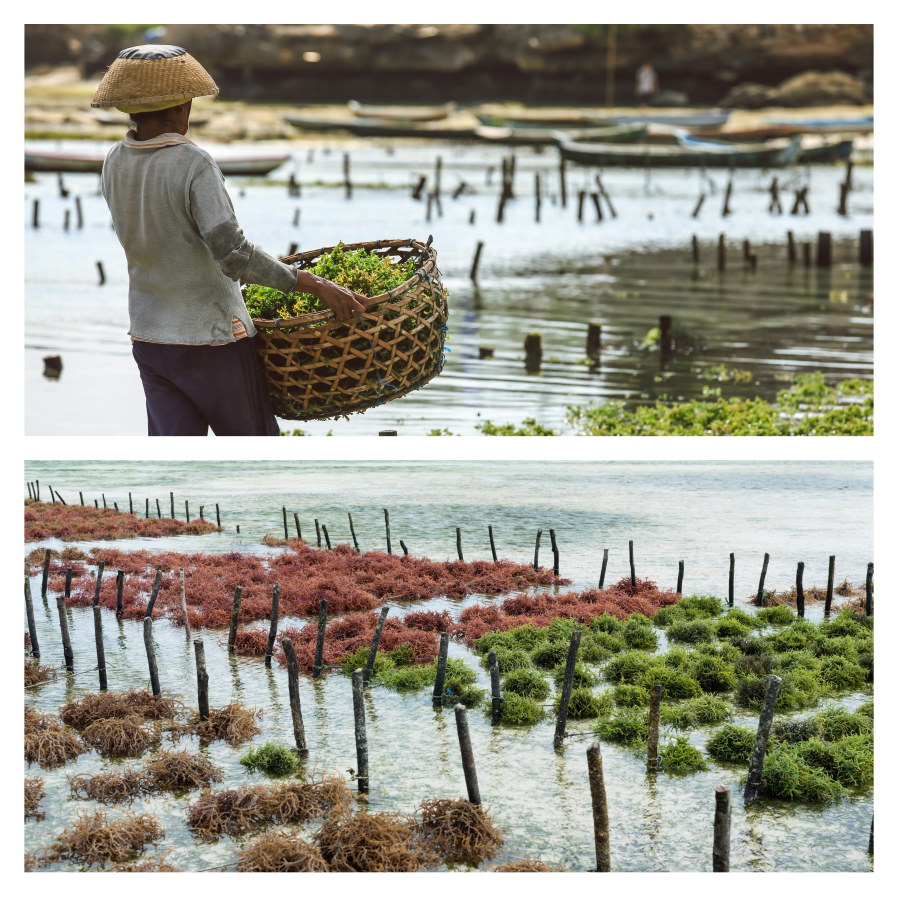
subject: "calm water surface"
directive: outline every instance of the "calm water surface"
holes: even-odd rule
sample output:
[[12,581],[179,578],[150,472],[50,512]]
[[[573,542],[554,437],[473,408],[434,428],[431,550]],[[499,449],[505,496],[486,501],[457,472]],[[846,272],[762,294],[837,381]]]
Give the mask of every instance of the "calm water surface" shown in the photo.
[[[564,428],[567,404],[613,399],[639,402],[660,397],[699,397],[710,384],[701,374],[718,365],[751,373],[748,381],[723,386],[724,395],[773,397],[791,374],[820,370],[829,377],[872,376],[872,274],[855,266],[858,231],[873,225],[873,169],[855,169],[849,217],[835,212],[843,169],[836,167],[780,172],[781,185],[809,183],[811,216],[769,215],[767,188],[773,173],[753,169],[735,172],[731,216],[720,216],[727,172],[608,170],[602,176],[619,216],[598,222],[590,200],[582,223],[576,222],[577,190],[593,188],[594,170],[570,168],[568,206],[560,205],[555,152],[517,151],[515,200],[507,204],[504,223],[495,222],[501,149],[491,147],[330,141],[302,147],[285,143],[293,158],[266,181],[228,178],[228,188],[245,234],[272,253],[285,254],[292,242],[305,249],[379,237],[433,236],[446,286],[451,292],[447,364],[442,375],[423,390],[345,421],[302,424],[307,433],[368,434],[393,426],[403,434],[424,434],[435,427],[472,435],[480,420],[519,421],[528,415],[556,428]],[[127,269],[94,175],[66,175],[69,198],[60,198],[55,174],[25,185],[25,344],[26,432],[32,434],[146,434],[143,394],[127,335]],[[637,348],[664,313],[699,338],[705,350],[661,365],[659,354]],[[834,269],[820,272],[786,264],[786,230],[792,229],[798,242],[814,241],[819,231],[831,231],[836,242]],[[435,156],[442,155],[442,216],[411,199],[409,187],[422,175],[432,178]],[[524,334],[541,330],[545,355],[540,373],[526,373],[521,357]],[[603,322],[602,365],[584,366],[587,321]],[[85,228],[63,231],[63,218],[78,194],[83,201]],[[349,201],[340,187],[343,149],[350,150],[355,188]],[[59,382],[43,378],[42,356],[61,353],[64,371]],[[722,231],[730,244],[726,274],[716,271],[714,245]],[[756,275],[743,268],[741,242],[749,238],[760,256]],[[467,277],[477,241],[485,242],[477,286]],[[293,169],[305,185],[300,198],[289,197],[283,183]],[[534,173],[544,178],[541,222],[535,222]],[[692,233],[701,241],[701,265],[695,268],[689,255]],[[32,202],[41,201],[41,228],[30,228]],[[708,197],[697,219],[690,217],[701,190]],[[98,286],[96,260],[104,261],[107,284]],[[84,141],[45,147],[85,151]],[[461,180],[476,192],[451,197]],[[479,347],[494,348],[494,359],[479,359]]]
[[[486,526],[493,523],[500,555],[523,562],[531,559],[536,528],[557,530],[563,572],[578,590],[596,583],[603,548],[610,548],[609,581],[627,575],[629,539],[634,540],[638,573],[672,588],[679,559],[685,559],[685,591],[727,594],[728,553],[736,553],[736,606],[755,590],[763,552],[772,553],[767,586],[788,589],[798,560],[805,560],[807,584],[826,582],[828,555],[837,555],[837,576],[859,583],[872,556],[872,465],[865,463],[328,463],[324,462],[240,463],[27,462],[25,478],[52,484],[71,504],[81,489],[88,503],[101,495],[123,507],[130,489],[136,502],[175,494],[176,508],[187,498],[193,510],[220,502],[225,532],[198,538],[115,541],[120,548],[269,554],[258,541],[265,532],[280,534],[282,505],[298,513],[304,530],[318,517],[337,541],[347,541],[346,514],[350,510],[362,549],[384,548],[383,507],[390,508],[393,543],[403,539],[414,553],[442,560],[455,556],[455,527],[461,525],[466,559],[489,558]],[[739,800],[742,768],[709,763],[709,770],[685,777],[647,776],[641,759],[615,744],[601,744],[610,813],[613,868],[623,871],[709,871],[714,787],[725,783],[733,790],[732,869],[747,871],[869,871],[872,864],[866,852],[874,796],[870,787],[827,807],[766,801],[747,813]],[[594,865],[585,751],[592,737],[573,734],[561,752],[552,751],[552,719],[527,728],[492,727],[482,712],[470,709],[469,717],[482,797],[506,835],[505,855],[535,857],[583,871]],[[371,780],[370,808],[411,812],[424,796],[461,797],[465,792],[452,709],[432,710],[427,690],[403,695],[373,685],[366,696]],[[203,629],[213,706],[235,699],[264,710],[262,740],[292,741],[285,669],[248,658],[228,658],[219,630]],[[310,754],[309,765],[343,773],[355,765],[350,681],[339,674],[317,681],[302,676],[300,688]],[[198,844],[184,825],[183,807],[200,793],[135,801],[130,808],[159,816],[167,834],[159,846],[179,868],[197,870],[229,863],[243,838]],[[24,826],[27,851],[49,841],[82,809],[95,804],[69,798],[66,775],[103,772],[120,764],[92,753],[51,771],[29,770],[47,778],[46,820]],[[120,622],[103,610],[110,688],[144,685],[148,677],[140,622]],[[160,620],[154,624],[161,683],[194,703],[194,654],[182,631]],[[96,690],[95,673],[89,671],[27,692],[26,701],[48,711],[84,690]],[[95,663],[91,612],[75,608],[68,613],[78,674]],[[225,769],[227,786],[265,782],[265,776],[248,775],[238,761],[243,750],[216,741],[205,751]],[[36,603],[43,660],[62,666],[55,606]],[[423,603],[390,604],[393,615],[424,608],[460,610],[480,597],[460,602],[439,598]],[[453,643],[450,652],[479,671],[479,687],[489,688],[489,678],[474,655]],[[691,742],[701,748],[712,728],[689,732]],[[853,709],[869,695],[855,692],[839,699]],[[587,732],[590,722],[570,722],[570,732]],[[199,742],[186,739],[180,745],[196,753]],[[821,606],[810,606],[810,619],[821,619]],[[753,717],[737,715],[737,724],[754,725]]]

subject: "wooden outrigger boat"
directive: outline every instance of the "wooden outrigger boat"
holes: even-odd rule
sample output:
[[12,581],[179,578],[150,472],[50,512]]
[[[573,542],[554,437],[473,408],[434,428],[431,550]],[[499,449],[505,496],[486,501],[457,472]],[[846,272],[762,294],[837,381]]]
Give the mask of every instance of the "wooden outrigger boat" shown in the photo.
[[796,133],[823,134],[831,134],[854,133],[861,134],[874,132],[874,117],[863,117],[855,119],[801,119],[767,120],[768,126],[796,128]]
[[443,120],[457,110],[456,102],[451,102],[440,106],[422,107],[396,107],[363,105],[354,100],[348,101],[348,108],[356,117],[413,122],[422,122]]
[[283,117],[283,121],[303,130],[319,132],[338,130],[346,131],[358,136],[385,137],[406,137],[449,140],[471,140],[475,138],[475,129],[469,126],[453,127],[407,121],[384,119],[352,118],[333,118],[315,117],[298,114],[290,114]]
[[636,145],[620,144],[596,144],[571,141],[564,133],[559,133],[558,145],[563,158],[578,164],[601,167],[661,167],[780,168],[796,162],[800,152],[800,140],[796,138],[791,140],[780,139],[758,145],[718,144],[696,140],[689,145],[674,146],[643,144]]
[[[92,153],[62,153],[43,151],[25,151],[25,169],[31,171],[84,173],[100,173],[106,154]],[[268,153],[249,156],[231,156],[212,154],[223,175],[242,176],[267,175],[290,159],[290,155],[282,153]]]
[[[525,145],[556,144],[558,132],[540,128],[519,128],[481,125],[475,129],[475,135],[480,139],[491,143]],[[572,140],[591,139],[614,143],[633,143],[644,139],[647,131],[646,126],[611,126],[613,127],[584,129],[572,132],[565,132]]]

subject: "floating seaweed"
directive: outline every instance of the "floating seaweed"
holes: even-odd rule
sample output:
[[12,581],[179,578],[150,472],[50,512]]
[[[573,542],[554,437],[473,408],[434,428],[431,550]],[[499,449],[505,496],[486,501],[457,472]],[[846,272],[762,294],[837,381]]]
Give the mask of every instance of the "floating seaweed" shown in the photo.
[[129,690],[100,692],[96,693],[86,692],[80,697],[60,707],[60,716],[65,723],[79,729],[85,728],[91,724],[102,720],[135,718],[142,720],[172,719],[185,709],[180,697],[173,695],[166,691],[157,696],[146,690],[129,689]]
[[124,718],[104,719],[94,721],[82,731],[83,740],[105,755],[118,756],[141,753],[157,743],[160,738],[159,732],[146,727],[139,716],[135,715]]
[[186,809],[186,819],[189,827],[198,833],[200,837],[206,840],[214,840],[221,834],[234,835],[241,834],[267,823],[270,818],[268,799],[268,789],[263,786],[244,786],[240,788],[206,792]]
[[70,776],[69,781],[71,792],[80,798],[107,804],[117,804],[127,802],[141,796],[148,795],[154,790],[152,784],[145,771],[126,767],[115,771],[101,773],[93,776],[81,775]]
[[77,758],[81,754],[86,752],[90,749],[73,731],[69,729],[55,716],[42,715],[26,706],[24,724],[24,758],[28,763],[36,762],[43,767],[51,767],[63,762]]
[[44,683],[53,680],[57,679],[57,672],[54,666],[49,664],[43,665],[35,657],[26,657],[24,663],[24,686],[29,687]]
[[236,869],[240,872],[328,872],[329,867],[318,849],[296,834],[283,830],[263,834],[251,841],[245,849],[238,851],[239,861]]
[[164,831],[155,817],[146,814],[138,815],[127,813],[117,819],[110,819],[105,812],[82,810],[79,814],[51,845],[39,849],[36,854],[39,866],[43,867],[69,860],[88,865],[107,862],[122,863],[142,852],[148,844],[157,843],[164,835]]
[[154,790],[178,791],[189,790],[223,780],[223,770],[202,754],[191,754],[186,751],[162,750],[146,763],[145,771],[152,783]]
[[424,800],[416,811],[419,818],[419,831],[427,847],[446,862],[478,864],[496,855],[503,842],[501,832],[493,823],[487,811],[480,806],[463,799],[455,800],[433,798]]
[[270,788],[267,802],[269,815],[274,822],[281,824],[300,824],[311,820],[335,808],[349,803],[353,795],[343,778],[334,775],[318,777],[314,772],[307,775],[304,781],[292,780],[281,781]]
[[262,709],[252,709],[237,701],[234,701],[221,708],[210,708],[208,720],[200,722],[199,715],[186,727],[189,731],[207,739],[220,739],[233,744],[238,744],[250,739],[261,731],[258,721],[263,715]]
[[43,814],[39,813],[38,810],[41,800],[45,795],[43,778],[39,777],[27,777],[24,781],[24,817],[27,821],[28,818],[43,818]]

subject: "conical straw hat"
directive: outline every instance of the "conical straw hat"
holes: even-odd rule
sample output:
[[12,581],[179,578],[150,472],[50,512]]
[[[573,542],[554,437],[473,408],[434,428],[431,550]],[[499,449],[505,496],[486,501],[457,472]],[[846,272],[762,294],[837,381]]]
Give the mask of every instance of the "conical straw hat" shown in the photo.
[[128,114],[163,109],[182,104],[195,97],[218,94],[218,89],[214,81],[200,64],[180,46],[148,44],[122,50],[99,85],[90,106],[97,108],[115,107]]

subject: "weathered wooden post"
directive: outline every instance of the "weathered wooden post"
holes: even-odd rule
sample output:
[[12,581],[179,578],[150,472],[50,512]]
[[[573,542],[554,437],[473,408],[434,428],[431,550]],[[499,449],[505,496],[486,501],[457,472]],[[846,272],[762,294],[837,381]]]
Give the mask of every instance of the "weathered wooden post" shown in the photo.
[[363,673],[361,669],[356,669],[352,675],[352,687],[354,714],[354,721],[357,757],[357,767],[358,793],[367,794],[369,790],[368,752],[363,691]]
[[491,717],[492,725],[496,725],[499,721],[500,717],[501,698],[499,668],[495,651],[491,650],[488,655],[491,683],[491,695],[492,699],[491,708]]
[[593,823],[597,872],[609,872],[611,868],[608,809],[599,743],[595,742],[587,750],[588,773],[592,804]]
[[51,559],[51,551],[48,547],[45,551],[44,561],[42,574],[41,591],[42,598],[43,597],[47,596],[50,563]]
[[188,617],[186,601],[185,582],[184,567],[180,567],[179,570],[181,607],[182,611],[185,630],[185,636],[187,641],[191,641],[191,629]]
[[539,332],[534,332],[526,334],[523,345],[526,369],[539,369],[542,359],[542,334]]
[[535,220],[538,224],[540,221],[541,199],[541,186],[540,173],[536,171],[535,176]]
[[658,760],[659,728],[662,687],[659,683],[651,687],[650,694],[649,721],[647,762],[648,768],[656,768]]
[[98,565],[97,575],[95,585],[95,592],[92,605],[95,607],[99,605],[100,596],[102,587],[102,577],[105,565],[104,561],[100,561]]
[[368,683],[371,677],[376,659],[382,631],[388,614],[389,609],[386,605],[381,611],[374,634],[363,675],[364,684]]
[[219,505],[220,504],[216,503],[216,517],[217,527],[221,527],[220,512]]
[[117,616],[120,616],[124,609],[123,597],[124,583],[124,571],[118,569],[116,579],[116,612]]
[[700,257],[699,242],[696,235],[692,235],[692,260],[695,265],[699,265],[700,261]]
[[768,684],[761,710],[756,738],[750,761],[748,777],[745,788],[744,799],[745,804],[754,802],[758,797],[764,760],[771,726],[779,693],[782,685],[782,679],[774,674],[769,676]]
[[386,530],[387,552],[390,555],[392,555],[390,534],[389,515],[388,510],[384,507],[385,526]]
[[492,554],[493,562],[497,562],[498,560],[497,553],[495,547],[494,538],[492,528],[492,524],[488,526],[490,545]]
[[456,543],[459,561],[464,561],[463,554],[461,546],[461,528],[456,526]]
[[94,630],[95,634],[95,642],[98,664],[99,684],[101,692],[107,690],[107,671],[106,667],[101,615],[101,609],[96,603],[93,607]]
[[402,551],[403,549],[404,556],[408,556],[409,554],[408,549],[404,541],[402,539],[399,541]]
[[684,570],[684,560],[679,560],[679,565],[678,572],[676,593],[682,594]]
[[713,872],[728,872],[730,868],[730,836],[731,814],[731,792],[729,787],[719,785],[715,790],[714,838],[713,843]]
[[147,656],[151,682],[152,692],[154,696],[159,696],[161,692],[160,688],[157,665],[153,644],[152,633],[152,619],[149,615],[144,618],[144,640]]
[[832,264],[832,237],[830,232],[818,232],[816,265],[820,268],[830,268]]
[[282,643],[287,661],[289,696],[296,747],[299,755],[304,758],[309,756],[306,740],[299,693],[299,669],[293,644],[291,638],[283,638]]
[[65,609],[65,601],[63,597],[57,597],[56,603],[57,607],[63,644],[65,667],[68,673],[74,673],[74,661]]
[[314,521],[317,537],[317,547],[321,548],[322,544],[321,543],[321,530],[319,522],[317,518]]
[[567,204],[566,166],[566,159],[560,154],[559,168],[560,182],[560,193],[561,205],[564,209]]
[[239,614],[242,594],[242,586],[237,586],[234,593],[231,616],[229,634],[227,647],[229,653],[234,653]]
[[871,267],[873,264],[873,230],[861,230],[860,235],[859,260],[859,264],[864,267]]
[[874,854],[874,814],[871,821],[868,848],[868,853],[872,855]]
[[826,616],[830,615],[832,603],[833,595],[835,564],[836,557],[832,554],[829,558],[828,579],[825,602],[824,614]]
[[65,586],[64,593],[66,602],[68,602],[71,593],[72,571],[72,567],[67,567],[66,571]]
[[447,658],[448,653],[449,635],[447,632],[441,632],[440,638],[439,653],[437,663],[436,678],[432,697],[433,705],[438,706],[442,704],[446,674]]
[[474,805],[481,806],[481,800],[474,757],[468,725],[466,707],[462,704],[455,704],[455,714],[463,768],[469,802]]
[[130,492],[128,493],[129,499],[129,513],[132,514],[134,513],[132,497],[132,493]]
[[868,617],[872,616],[873,612],[873,585],[874,563],[870,562],[867,567],[866,584],[865,614]]
[[283,517],[284,539],[286,542],[289,538],[288,529],[287,513],[286,508],[287,507],[283,506]]
[[599,361],[601,355],[602,323],[598,321],[590,321],[588,324],[586,344],[586,354],[587,358],[595,362]]
[[185,521],[186,523],[190,521],[189,510],[189,501],[185,500]]
[[265,658],[264,663],[266,668],[271,668],[271,663],[278,624],[279,614],[280,587],[277,583],[273,586],[272,605],[270,626],[265,653]]
[[602,590],[604,585],[606,570],[607,570],[608,556],[608,549],[604,549],[603,554],[603,559],[601,569],[601,571],[598,588]]
[[759,607],[763,605],[765,579],[769,560],[769,554],[765,553],[763,562],[755,605]]
[[554,575],[559,576],[559,555],[558,546],[556,541],[554,528],[549,530],[551,541],[551,546],[554,562]]
[[790,264],[794,264],[797,258],[795,238],[793,232],[789,230],[787,233],[788,247],[788,259]]
[[726,250],[725,237],[723,233],[720,233],[717,248],[717,265],[719,271],[725,271],[726,265]]
[[322,673],[325,633],[327,622],[327,598],[323,597],[320,603],[317,631],[317,639],[314,659],[313,674],[314,679],[320,677]]
[[174,509],[174,492],[170,492],[170,508],[171,518],[173,519],[175,518]]
[[351,533],[355,549],[359,554],[359,547],[354,528],[352,518],[352,514],[348,512],[348,516]]
[[150,598],[145,613],[145,617],[150,617],[159,592],[162,578],[161,568],[156,568],[156,575]]
[[796,576],[796,601],[797,613],[800,618],[805,618],[805,599],[803,589],[803,572],[805,567],[803,562],[798,562]]
[[633,540],[629,540],[629,554],[631,578],[631,584],[632,588],[636,588],[636,578],[634,556]]
[[538,570],[538,561],[540,545],[540,540],[542,532],[542,529],[538,529],[536,538],[534,559],[533,566],[534,570]]
[[24,594],[32,655],[37,658],[40,658],[40,652],[35,621],[29,573],[30,567],[26,561],[24,564]]
[[564,738],[567,719],[568,707],[573,685],[574,674],[582,631],[578,630],[572,633],[567,657],[565,674],[557,716],[556,728],[553,743],[554,749],[561,748]]
[[300,526],[298,513],[294,512],[294,520],[297,533],[297,539],[302,541],[302,535]]
[[201,722],[207,721],[209,717],[209,693],[208,689],[209,679],[206,667],[205,658],[204,643],[202,639],[195,639],[193,642],[194,646],[197,677],[199,717]]
[[321,527],[325,538],[327,550],[331,550],[332,549],[330,541],[330,538],[328,533],[327,526],[323,523]]
[[470,280],[477,283],[477,272],[483,247],[484,245],[482,241],[478,241],[477,244],[470,272]]
[[735,559],[734,553],[730,553],[729,576],[728,599],[728,603],[729,607],[733,607],[734,603],[734,581]]

